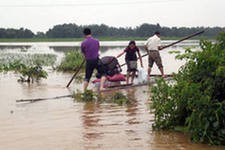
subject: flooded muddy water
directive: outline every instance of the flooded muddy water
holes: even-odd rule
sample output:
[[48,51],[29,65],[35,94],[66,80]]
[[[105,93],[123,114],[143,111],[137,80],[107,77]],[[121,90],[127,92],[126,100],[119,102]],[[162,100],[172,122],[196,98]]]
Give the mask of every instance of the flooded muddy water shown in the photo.
[[[213,146],[192,143],[189,139],[188,135],[182,133],[166,131],[153,131],[151,126],[154,121],[154,114],[149,106],[151,94],[147,91],[149,87],[145,86],[120,91],[127,95],[129,99],[132,103],[130,105],[120,106],[109,102],[99,103],[98,101],[90,102],[78,102],[70,97],[58,99],[52,99],[30,103],[19,103],[15,101],[19,99],[36,98],[48,98],[71,94],[78,89],[82,89],[82,85],[78,83],[73,82],[69,88],[65,88],[72,75],[72,74],[57,72],[48,69],[48,78],[38,83],[29,84],[17,82],[19,75],[13,72],[5,73],[0,73],[0,150],[87,150],[91,149],[96,150],[114,149],[133,150],[141,149],[146,150],[163,150],[167,149],[188,150],[224,150],[225,147]],[[185,62],[174,60],[174,56],[169,54],[168,50],[173,50],[180,49],[180,47],[173,47],[161,53],[166,72],[167,73],[177,72],[179,67]],[[122,49],[118,48],[114,48],[102,53],[102,56],[111,55],[115,55]],[[113,92],[102,93],[102,97],[107,97],[113,94]],[[119,62],[123,63],[124,58],[120,58]],[[156,67],[153,73],[159,73]],[[145,60],[145,68],[147,65],[147,60]],[[91,84],[90,88],[94,87]]]

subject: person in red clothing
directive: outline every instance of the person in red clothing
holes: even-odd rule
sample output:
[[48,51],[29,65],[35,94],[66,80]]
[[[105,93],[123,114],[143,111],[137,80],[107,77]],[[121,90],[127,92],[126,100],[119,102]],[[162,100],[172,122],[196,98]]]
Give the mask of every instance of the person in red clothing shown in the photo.
[[135,78],[135,73],[137,70],[137,57],[136,53],[137,53],[140,61],[141,67],[143,67],[142,58],[140,54],[139,48],[136,45],[135,41],[130,41],[128,45],[124,50],[124,51],[117,56],[117,58],[121,56],[125,53],[126,53],[125,58],[125,59],[127,66],[127,84],[129,84],[130,74],[131,76],[131,84],[133,84],[134,76]]

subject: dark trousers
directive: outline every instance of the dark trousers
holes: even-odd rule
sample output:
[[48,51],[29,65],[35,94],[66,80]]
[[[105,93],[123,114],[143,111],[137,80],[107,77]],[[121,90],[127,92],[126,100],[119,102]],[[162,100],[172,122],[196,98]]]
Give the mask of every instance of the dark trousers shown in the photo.
[[94,70],[94,69],[98,69],[98,58],[95,59],[87,60],[86,60],[85,75],[85,81],[89,82]]

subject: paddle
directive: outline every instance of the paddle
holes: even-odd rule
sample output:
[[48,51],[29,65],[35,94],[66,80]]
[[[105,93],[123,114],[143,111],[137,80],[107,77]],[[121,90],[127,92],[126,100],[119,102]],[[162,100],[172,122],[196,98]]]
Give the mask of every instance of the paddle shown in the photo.
[[68,83],[66,87],[69,87],[71,83],[78,73],[84,64],[85,62],[85,60],[83,60],[83,61],[77,69],[76,69],[74,74],[71,79]]
[[[188,36],[184,37],[181,39],[177,41],[162,47],[160,50],[162,50],[169,47],[181,42],[188,39],[203,33],[205,31],[199,31],[201,32],[197,32]],[[144,57],[148,55],[149,54],[145,54],[140,57]],[[125,63],[119,66],[121,66],[121,67],[127,64]]]

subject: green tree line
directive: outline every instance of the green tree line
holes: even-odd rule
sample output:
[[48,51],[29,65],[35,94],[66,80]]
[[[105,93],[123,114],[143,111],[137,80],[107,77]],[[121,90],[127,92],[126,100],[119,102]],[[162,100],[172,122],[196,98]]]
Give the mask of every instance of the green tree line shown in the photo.
[[0,38],[31,38],[35,37],[35,35],[31,30],[22,28],[18,29],[10,29],[12,28],[8,29],[0,28]]
[[201,35],[210,38],[214,38],[219,33],[223,31],[225,31],[225,27],[190,27],[192,28],[186,27],[163,27],[158,24],[151,24],[145,23],[139,26],[133,28],[129,27],[112,27],[104,24],[98,25],[94,24],[90,25],[80,25],[69,23],[71,24],[62,24],[56,25],[51,28],[46,32],[37,32],[36,34],[31,31],[32,30],[22,28],[18,29],[8,29],[0,28],[0,38],[80,38],[84,35],[82,35],[82,31],[85,27],[89,27],[92,31],[94,36],[99,37],[147,37],[153,34],[156,30],[160,32],[162,36],[167,37],[182,37],[193,33],[201,30],[205,30],[205,33]]

